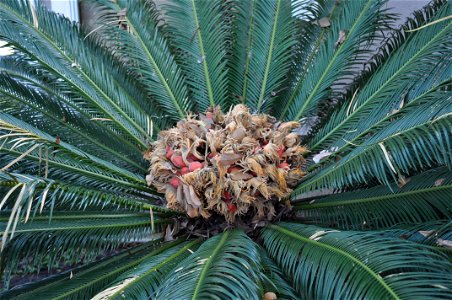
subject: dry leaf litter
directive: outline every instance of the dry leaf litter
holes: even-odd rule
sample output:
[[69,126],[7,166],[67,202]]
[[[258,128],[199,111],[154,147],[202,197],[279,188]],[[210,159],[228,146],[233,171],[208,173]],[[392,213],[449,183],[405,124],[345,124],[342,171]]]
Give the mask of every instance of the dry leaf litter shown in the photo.
[[168,208],[184,212],[192,219],[201,216],[206,220],[213,214],[220,214],[230,223],[234,222],[238,216],[250,215],[253,220],[272,220],[276,214],[275,206],[290,194],[291,190],[304,175],[301,168],[305,161],[303,155],[308,152],[306,148],[300,145],[300,136],[292,131],[300,126],[298,122],[278,122],[275,118],[265,114],[251,114],[245,105],[237,105],[224,115],[219,107],[211,108],[204,114],[199,114],[198,118],[192,115],[178,122],[176,127],[160,132],[159,138],[151,146],[145,157],[150,163],[150,172],[146,178],[147,182],[165,195]]

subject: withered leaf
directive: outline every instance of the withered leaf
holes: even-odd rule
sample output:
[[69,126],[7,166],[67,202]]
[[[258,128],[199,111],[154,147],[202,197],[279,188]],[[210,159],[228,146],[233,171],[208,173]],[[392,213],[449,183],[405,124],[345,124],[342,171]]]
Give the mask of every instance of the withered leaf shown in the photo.
[[231,165],[240,160],[243,156],[243,154],[229,153],[225,153],[220,155],[220,159],[219,160],[222,165],[227,166]]
[[200,207],[202,204],[194,189],[192,185],[190,185],[189,188],[189,190],[191,201],[195,207]]
[[317,19],[317,23],[321,28],[325,28],[330,26],[331,25],[330,20],[328,17],[323,17],[318,20]]
[[406,176],[400,175],[398,179],[398,187],[401,188],[407,184],[411,179],[409,178],[404,177]]
[[444,178],[439,178],[441,179],[437,179],[434,184],[435,186],[439,186],[443,185],[443,184],[445,180]]
[[338,39],[337,40],[334,45],[335,49],[336,48],[344,42],[346,37],[346,32],[342,30],[339,33]]
[[432,230],[427,230],[425,231],[418,231],[418,233],[425,237],[428,237],[434,234],[436,234],[436,231]]
[[235,172],[231,172],[230,175],[231,179],[236,180],[245,180],[245,181],[250,179],[253,178],[253,175],[239,171],[233,171]]
[[452,249],[452,241],[450,240],[442,239],[438,239],[437,241],[437,245],[445,247],[449,249]]
[[173,234],[171,227],[171,225],[167,225],[165,233],[164,241],[166,242],[175,240],[174,239]]

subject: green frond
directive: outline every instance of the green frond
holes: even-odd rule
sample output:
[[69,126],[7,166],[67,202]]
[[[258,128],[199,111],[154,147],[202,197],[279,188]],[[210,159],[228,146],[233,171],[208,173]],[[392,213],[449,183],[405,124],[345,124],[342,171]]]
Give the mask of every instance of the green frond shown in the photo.
[[[268,256],[266,252],[262,249],[260,253],[262,261],[262,266],[263,272],[265,276],[263,280],[264,288],[264,292],[273,292],[277,295],[278,299],[285,299],[289,300],[294,299],[303,299],[293,288],[291,284],[287,280],[284,275],[282,269]],[[268,285],[266,283],[268,279]]]
[[158,299],[260,299],[262,294],[257,284],[259,276],[260,261],[258,249],[254,242],[241,231],[237,230],[226,231],[205,241],[195,252],[176,266],[174,271],[165,278],[152,298]]
[[338,161],[310,174],[305,179],[295,191],[294,196],[301,192],[315,189],[328,188],[337,189],[359,183],[368,183],[373,177],[381,183],[389,185],[391,181],[397,181],[399,176],[408,175],[414,171],[419,171],[437,165],[452,166],[451,140],[451,120],[452,105],[450,91],[441,90],[426,94],[414,105],[408,106],[394,115],[394,119],[386,118],[385,122],[379,123],[373,130],[372,135],[359,145],[352,144],[355,148]]
[[[429,77],[436,68],[442,69],[443,63],[449,66],[445,71],[450,77],[450,44],[452,40],[452,22],[442,22],[411,33],[403,32],[407,27],[403,27],[391,37],[384,47],[388,49],[386,54],[378,56],[374,60],[378,63],[372,68],[367,80],[356,89],[350,96],[330,117],[322,127],[309,142],[310,149],[317,151],[334,147],[340,147],[388,115],[395,109],[408,102],[412,99],[405,99],[409,92]],[[418,14],[416,19],[410,22],[411,28],[416,28],[452,13],[452,6],[448,1],[440,2],[426,8],[424,14]],[[424,83],[424,88],[429,89]]]
[[49,72],[68,83],[67,87],[91,105],[96,107],[97,112],[105,117],[127,138],[143,149],[147,146],[143,141],[150,138],[145,130],[149,116],[145,114],[133,98],[127,95],[112,74],[116,70],[107,64],[109,63],[103,55],[102,50],[83,38],[76,24],[72,24],[69,20],[50,12],[40,5],[35,8],[38,26],[34,26],[28,1],[21,1],[10,0],[0,3],[0,16],[2,20],[0,28],[0,36],[11,43],[15,48],[28,55]]
[[282,269],[297,291],[307,299],[336,299],[340,298],[351,299],[441,299],[450,294],[452,275],[452,266],[443,255],[426,246],[395,238],[385,238],[375,232],[339,231],[298,224],[282,223],[278,225],[269,225],[261,234],[263,246]]
[[130,271],[123,274],[111,285],[103,291],[92,298],[94,299],[142,299],[152,297],[166,276],[167,276],[173,271],[175,266],[179,263],[188,255],[195,252],[201,240],[195,240],[190,242],[186,242],[171,248],[160,254],[151,256],[139,264]]
[[[171,222],[171,220],[154,218],[153,223],[148,213],[122,213],[106,214],[102,212],[91,212],[79,213],[65,212],[58,214],[54,213],[51,220],[49,215],[36,218],[31,222],[23,223],[23,219],[17,221],[9,240],[3,239],[3,248],[1,258],[1,269],[7,283],[11,275],[19,271],[23,272],[23,260],[34,259],[27,263],[28,268],[37,271],[46,265],[49,270],[55,268],[61,262],[72,263],[93,261],[100,253],[113,250],[128,243],[137,242],[155,239],[155,233],[161,232],[163,224]],[[5,237],[9,230],[11,219],[0,222],[0,233]]]
[[238,1],[237,6],[237,14],[234,26],[236,31],[244,31],[236,34],[236,46],[233,59],[237,60],[232,64],[231,77],[235,95],[241,102],[245,103],[253,110],[257,112],[265,112],[269,111],[276,97],[284,86],[285,76],[291,65],[293,56],[293,49],[297,42],[295,38],[295,19],[292,15],[293,8],[290,1],[276,0],[278,1]]
[[452,242],[452,221],[450,220],[445,220],[430,222],[414,225],[410,224],[394,226],[389,229],[382,232],[381,234],[385,236],[394,237],[422,244],[428,245],[435,248],[437,250],[444,251],[452,259],[452,249],[450,246]]
[[[155,5],[149,2],[124,0],[116,3],[109,1],[93,1],[99,14],[96,14],[95,35],[102,43],[111,48],[118,57],[127,57],[127,66],[136,74],[137,78],[145,88],[150,98],[155,100],[156,104],[161,108],[162,112],[174,121],[184,118],[188,112],[193,111],[193,103],[189,100],[187,86],[180,68],[176,63],[165,38],[158,26],[160,20]],[[126,12],[121,21],[127,25],[127,30],[117,26],[118,18],[121,12]]]
[[228,81],[227,74],[226,47],[229,37],[227,19],[224,10],[226,5],[225,1],[215,0],[210,1],[198,0],[176,0],[161,4],[164,12],[164,20],[168,30],[171,34],[167,36],[176,51],[177,60],[183,70],[190,89],[191,100],[195,105],[197,112],[204,112],[209,106],[222,105],[227,98]]
[[93,296],[113,282],[119,277],[132,273],[141,265],[153,260],[161,260],[168,252],[173,253],[177,251],[183,253],[182,248],[187,252],[189,248],[188,245],[192,245],[196,242],[184,242],[182,238],[175,241],[167,243],[161,243],[161,241],[148,242],[148,243],[128,249],[111,257],[81,267],[75,268],[47,280],[40,285],[26,285],[18,289],[13,289],[0,295],[6,298],[11,297],[17,297],[14,299],[79,299]]
[[[87,153],[67,143],[49,135],[10,115],[0,112],[0,134],[0,138],[3,146],[0,152],[7,150],[11,151],[18,150],[22,148],[31,148],[38,144],[41,150],[53,147],[52,155],[54,155],[54,158],[46,157],[49,164],[56,159],[57,153],[59,158],[64,157],[66,160],[65,165],[73,165],[75,160],[82,170],[81,165],[89,165],[88,171],[106,176],[111,176],[112,180],[119,179],[122,181],[128,181],[138,183],[145,184],[143,178],[133,173]],[[2,170],[6,170],[4,166]]]
[[[308,57],[308,64],[304,65],[295,79],[295,83],[280,107],[278,116],[282,119],[297,120],[303,117],[312,116],[319,107],[319,103],[335,96],[330,94],[332,89],[340,90],[342,84],[337,82],[351,77],[351,73],[367,59],[368,49],[373,40],[380,37],[382,31],[388,24],[389,17],[384,15],[385,11],[383,7],[384,1],[366,0],[368,1],[345,1],[333,6],[332,11],[329,12],[331,28],[322,29]],[[337,43],[341,33],[345,34],[345,38],[341,45]]]
[[372,229],[389,227],[401,223],[419,223],[452,218],[452,205],[450,198],[452,191],[452,175],[449,168],[443,167],[422,173],[416,176],[403,179],[407,183],[400,187],[395,183],[389,186],[377,186],[372,188],[311,199],[307,202],[296,203],[294,207],[297,211],[298,217],[305,222],[315,224],[319,226],[349,229]]
[[142,155],[136,147],[125,140],[115,135],[108,127],[106,128],[97,122],[65,105],[65,101],[59,101],[61,97],[55,98],[31,85],[26,85],[5,74],[0,74],[0,91],[3,97],[0,98],[0,103],[4,111],[31,124],[36,127],[55,136],[60,136],[66,141],[75,146],[80,146],[91,152],[98,154],[107,158],[111,161],[129,168],[145,170],[142,165]]

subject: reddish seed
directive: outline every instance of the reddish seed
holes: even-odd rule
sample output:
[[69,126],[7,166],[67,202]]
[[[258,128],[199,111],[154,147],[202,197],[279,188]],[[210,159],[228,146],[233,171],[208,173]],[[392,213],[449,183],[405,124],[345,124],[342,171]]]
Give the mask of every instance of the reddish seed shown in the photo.
[[286,162],[284,162],[280,164],[279,163],[278,168],[289,169],[290,167],[290,165]]
[[212,112],[206,112],[206,118],[211,119],[213,119],[213,115]]
[[174,151],[169,147],[171,146],[167,146],[166,149],[166,156],[168,159],[172,159],[171,158],[174,153]]
[[183,167],[181,170],[181,174],[184,175],[190,173],[190,171],[188,167]]
[[214,157],[215,157],[216,154],[212,153],[209,153],[207,157],[211,159]]
[[191,162],[189,166],[189,170],[192,172],[202,168],[203,166],[203,164],[199,162],[198,162],[194,161],[196,162]]
[[281,159],[284,152],[284,146],[280,145],[278,148],[278,150],[277,150],[279,158]]
[[186,166],[183,160],[182,156],[173,155],[171,158],[171,162],[177,167],[181,168],[186,167]]
[[180,182],[178,178],[176,177],[174,177],[170,179],[169,182],[174,188],[177,188],[178,187]]
[[233,212],[235,212],[237,210],[237,206],[233,204],[228,203],[227,205],[228,211]]
[[225,199],[230,201],[232,199],[233,195],[229,192],[225,190],[223,193],[223,196]]

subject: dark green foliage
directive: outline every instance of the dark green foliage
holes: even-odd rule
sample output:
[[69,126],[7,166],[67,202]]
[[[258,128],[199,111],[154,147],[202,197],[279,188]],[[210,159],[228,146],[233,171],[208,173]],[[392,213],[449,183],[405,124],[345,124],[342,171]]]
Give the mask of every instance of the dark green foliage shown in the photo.
[[[0,39],[15,49],[14,55],[0,58],[0,226],[1,242],[0,265],[5,288],[0,298],[41,299],[262,299],[266,292],[275,292],[280,299],[448,299],[452,293],[452,267],[450,263],[452,243],[452,118],[451,76],[452,72],[452,23],[450,19],[432,23],[452,14],[451,1],[437,0],[415,13],[399,30],[391,27],[395,18],[383,0],[318,1],[298,0],[172,0],[161,6],[149,0],[90,0],[96,20],[93,28],[85,28],[26,0],[0,0]],[[172,126],[189,114],[204,112],[207,107],[219,104],[224,112],[237,103],[247,104],[253,112],[268,112],[282,120],[302,121],[303,142],[310,148],[305,170],[308,174],[292,193],[292,223],[268,224],[248,235],[239,227],[202,240],[198,232],[174,238],[170,231],[185,223],[182,215],[165,208],[164,197],[146,185],[145,175],[149,167],[142,156],[161,130]],[[13,287],[17,278],[47,271],[54,275],[34,283]],[[325,158],[318,160],[320,151],[327,151]]]

